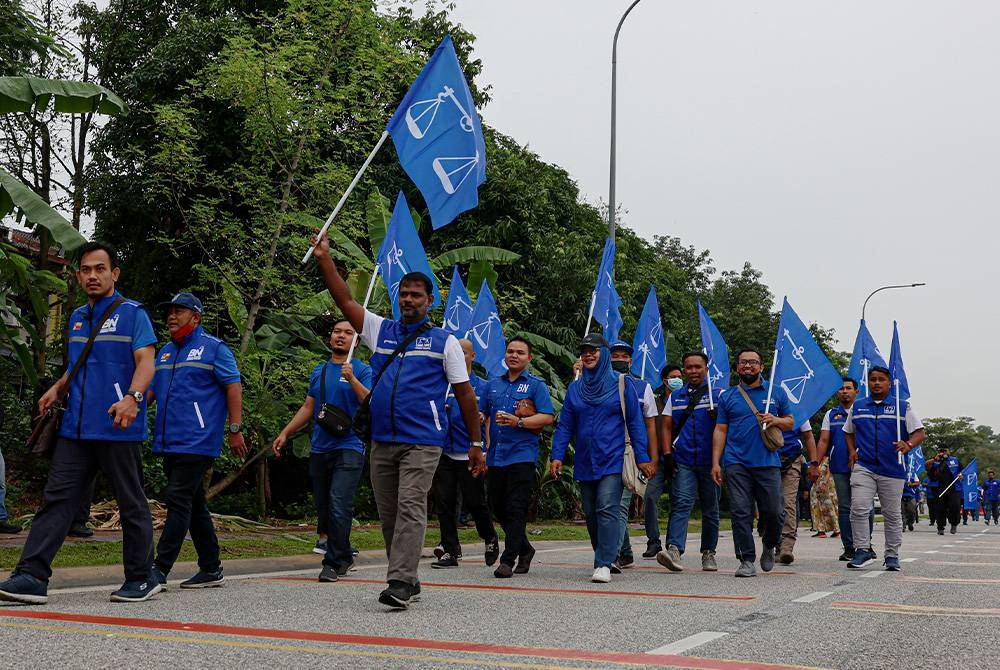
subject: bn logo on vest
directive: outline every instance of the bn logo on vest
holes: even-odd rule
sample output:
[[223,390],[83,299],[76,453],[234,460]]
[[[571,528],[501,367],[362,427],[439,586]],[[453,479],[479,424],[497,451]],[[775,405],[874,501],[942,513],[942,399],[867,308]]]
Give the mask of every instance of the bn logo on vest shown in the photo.
[[189,351],[186,359],[188,361],[201,360],[204,352],[204,346],[200,346],[202,347],[192,349]]
[[417,337],[415,341],[415,350],[430,350],[432,345],[432,337]]
[[102,334],[107,333],[111,333],[116,332],[119,316],[120,315],[116,314],[106,321],[105,321],[101,328],[100,333]]

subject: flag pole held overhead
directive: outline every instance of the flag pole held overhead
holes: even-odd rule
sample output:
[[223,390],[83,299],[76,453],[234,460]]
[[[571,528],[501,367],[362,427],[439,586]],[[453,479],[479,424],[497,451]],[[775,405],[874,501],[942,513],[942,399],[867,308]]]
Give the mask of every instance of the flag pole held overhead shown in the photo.
[[[382,135],[362,165],[360,169],[344,193],[332,212],[326,220],[317,237],[322,236],[328,230],[334,219],[343,207],[348,197],[358,183],[379,150],[387,139],[389,135],[388,131],[383,131]],[[301,261],[304,265],[313,254],[315,246],[311,245]]]
[[[363,308],[367,309],[373,290],[379,274],[376,267],[372,272],[372,276],[368,286],[366,294],[364,299]],[[359,339],[359,333],[356,332],[352,340],[347,356],[347,361],[350,361],[355,350]]]

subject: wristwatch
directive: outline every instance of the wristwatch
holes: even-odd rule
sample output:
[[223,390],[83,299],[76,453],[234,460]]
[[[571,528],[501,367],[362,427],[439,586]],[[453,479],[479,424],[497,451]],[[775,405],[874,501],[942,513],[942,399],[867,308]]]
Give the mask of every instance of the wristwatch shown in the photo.
[[470,444],[470,448],[479,448],[482,450],[484,446],[484,442],[482,441],[471,441]]
[[236,434],[241,433],[242,429],[241,423],[229,423],[228,430],[229,434]]
[[144,396],[142,392],[137,390],[131,390],[126,393],[126,396],[129,396],[133,397],[137,404],[141,404],[143,400]]
[[516,423],[516,427],[523,429],[525,427],[524,425],[524,421],[523,417],[519,417]]

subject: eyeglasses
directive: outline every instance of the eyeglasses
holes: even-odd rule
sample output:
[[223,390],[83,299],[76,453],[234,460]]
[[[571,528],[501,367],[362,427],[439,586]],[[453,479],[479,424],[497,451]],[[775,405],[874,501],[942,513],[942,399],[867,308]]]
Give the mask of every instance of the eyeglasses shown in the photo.
[[762,365],[761,361],[755,360],[738,360],[738,366],[753,367]]

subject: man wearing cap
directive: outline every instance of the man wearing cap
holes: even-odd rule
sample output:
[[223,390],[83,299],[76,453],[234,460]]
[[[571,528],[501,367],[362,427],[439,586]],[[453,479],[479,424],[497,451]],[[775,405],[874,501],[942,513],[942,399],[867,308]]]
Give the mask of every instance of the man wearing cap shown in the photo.
[[855,547],[855,556],[846,566],[853,569],[862,568],[875,558],[871,548],[871,536],[869,526],[869,513],[876,493],[881,501],[884,520],[885,548],[884,568],[888,571],[901,570],[898,554],[902,541],[902,517],[901,510],[902,492],[906,477],[906,454],[921,443],[925,436],[923,425],[908,401],[901,402],[891,393],[891,373],[884,366],[873,366],[868,373],[869,397],[856,399],[843,428],[848,449],[851,469],[851,526]]
[[753,507],[755,502],[760,516],[762,540],[760,563],[762,571],[767,572],[773,569],[776,549],[780,545],[783,507],[779,455],[766,447],[761,434],[761,423],[778,428],[783,431],[792,429],[794,421],[787,395],[779,389],[772,394],[768,405],[769,385],[762,378],[762,356],[756,349],[743,349],[737,355],[737,371],[740,381],[739,386],[727,390],[720,397],[717,420],[713,435],[712,478],[721,487],[724,469],[729,488],[733,538],[736,556],[740,563],[735,573],[735,577],[756,577],[756,550],[753,535]]
[[984,514],[986,525],[989,525],[991,517],[995,526],[1000,522],[1000,480],[996,480],[994,469],[988,469],[987,480],[984,480],[982,488],[983,490]]
[[507,344],[505,359],[507,373],[489,380],[479,399],[479,409],[489,422],[487,460],[489,471],[487,480],[489,501],[495,516],[505,531],[504,549],[493,576],[507,579],[514,574],[528,573],[535,550],[528,541],[526,530],[528,508],[536,480],[536,466],[539,454],[539,433],[554,422],[554,412],[548,388],[543,380],[527,372],[527,367],[532,359],[531,345],[522,337],[513,337]]
[[246,457],[247,449],[242,431],[242,386],[234,355],[223,341],[205,332],[201,323],[203,308],[201,301],[191,293],[182,292],[159,306],[166,309],[166,321],[171,340],[159,351],[149,400],[157,405],[152,452],[162,456],[167,482],[165,501],[168,512],[163,530],[156,547],[154,574],[163,586],[181,550],[185,536],[189,532],[198,557],[199,573],[180,583],[181,588],[220,587],[224,580],[218,541],[205,497],[204,478],[220,454],[224,433],[232,453],[241,458]]
[[114,288],[121,272],[113,246],[95,240],[82,246],[76,278],[88,300],[68,317],[69,343],[66,373],[39,399],[38,410],[43,414],[56,402],[60,391],[67,385],[69,372],[81,357],[91,334],[96,332],[91,350],[71,383],[40,509],[36,512],[21,557],[11,577],[0,584],[0,599],[30,604],[45,604],[52,562],[62,543],[97,469],[102,470],[113,485],[123,530],[123,556],[125,583],[110,596],[113,602],[143,602],[163,589],[152,575],[152,517],[143,488],[142,445],[148,435],[145,393],[153,377],[156,337],[149,317],[141,303],[123,298]]
[[[633,349],[627,342],[619,340],[611,344],[611,367],[617,372],[626,376],[627,385],[637,397],[643,414],[647,434],[649,459],[657,473],[649,480],[644,498],[644,509],[651,507],[655,515],[658,501],[663,491],[664,483],[662,470],[659,466],[660,454],[657,439],[657,418],[659,413],[654,392],[649,383],[632,375],[631,372]],[[620,514],[623,537],[618,559],[611,569],[630,567],[635,562],[628,528],[629,512],[633,495],[627,488],[623,490],[620,508]],[[650,507],[649,499],[654,498]],[[647,541],[647,554],[650,548]]]
[[444,406],[450,385],[470,437],[468,469],[477,477],[485,471],[479,416],[462,349],[453,335],[430,324],[427,314],[434,300],[432,279],[419,272],[406,273],[397,284],[400,321],[388,320],[365,309],[353,296],[330,256],[326,233],[314,237],[314,254],[327,287],[336,304],[373,353],[370,362],[374,378],[369,400],[372,441],[370,456],[371,478],[388,558],[387,587],[379,594],[379,602],[394,609],[406,609],[412,597],[420,592],[418,568],[426,531],[428,494],[448,433],[448,422]]
[[961,514],[962,498],[959,475],[963,469],[962,463],[954,456],[950,454],[950,449],[946,446],[940,445],[936,456],[926,461],[925,465],[930,483],[929,486],[933,487],[936,497],[936,513],[935,518],[939,535],[944,535],[945,524],[950,523],[950,534],[956,534]]

